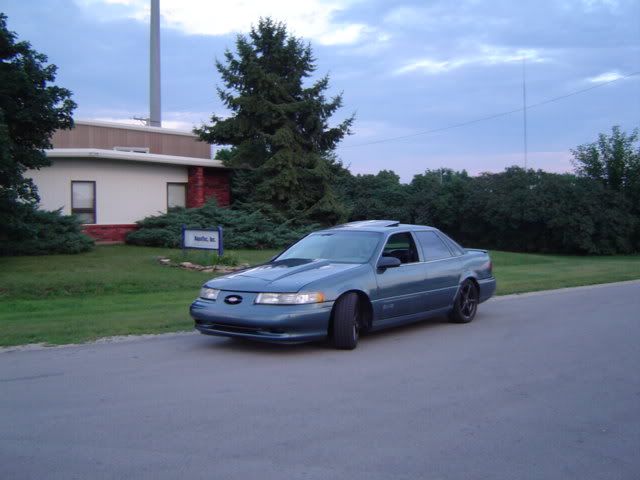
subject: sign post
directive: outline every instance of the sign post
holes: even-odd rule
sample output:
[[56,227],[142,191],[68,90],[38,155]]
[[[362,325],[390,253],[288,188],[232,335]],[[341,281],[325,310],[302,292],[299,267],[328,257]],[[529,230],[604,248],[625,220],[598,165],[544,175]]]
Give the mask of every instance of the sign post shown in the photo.
[[182,225],[181,246],[183,250],[190,249],[212,250],[216,250],[219,257],[222,257],[224,252],[223,243],[223,230],[221,226],[211,229],[191,229],[186,227],[186,225]]

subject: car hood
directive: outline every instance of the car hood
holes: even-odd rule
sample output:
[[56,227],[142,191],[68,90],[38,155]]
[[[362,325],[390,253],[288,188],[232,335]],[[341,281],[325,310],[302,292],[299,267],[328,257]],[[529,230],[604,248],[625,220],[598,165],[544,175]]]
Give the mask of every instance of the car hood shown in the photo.
[[212,288],[230,291],[259,292],[296,292],[309,283],[335,275],[361,266],[361,264],[343,263],[336,263],[326,260],[286,259],[288,260],[276,261],[254,267],[211,280],[205,284]]

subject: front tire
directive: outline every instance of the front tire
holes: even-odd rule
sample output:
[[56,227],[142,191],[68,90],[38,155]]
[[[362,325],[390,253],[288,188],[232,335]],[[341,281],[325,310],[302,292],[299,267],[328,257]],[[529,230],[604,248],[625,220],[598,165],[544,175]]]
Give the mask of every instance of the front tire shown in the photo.
[[449,317],[450,321],[454,323],[468,323],[472,321],[476,314],[479,301],[479,291],[477,286],[472,280],[465,280],[462,284],[455,300],[453,310],[450,312]]
[[333,317],[333,344],[336,349],[351,350],[356,348],[358,342],[360,329],[360,312],[358,295],[352,292],[346,294],[339,298],[335,307]]

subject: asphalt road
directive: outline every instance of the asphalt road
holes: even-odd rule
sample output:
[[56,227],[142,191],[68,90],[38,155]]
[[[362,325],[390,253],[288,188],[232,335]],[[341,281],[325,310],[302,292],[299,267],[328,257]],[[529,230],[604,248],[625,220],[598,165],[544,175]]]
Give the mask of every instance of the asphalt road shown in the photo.
[[193,335],[0,354],[0,479],[198,478],[215,479],[636,479],[640,478],[640,286],[639,282],[492,300],[481,306],[477,319],[469,325],[451,325],[440,319],[368,336],[353,352],[335,351],[323,345],[283,347]]

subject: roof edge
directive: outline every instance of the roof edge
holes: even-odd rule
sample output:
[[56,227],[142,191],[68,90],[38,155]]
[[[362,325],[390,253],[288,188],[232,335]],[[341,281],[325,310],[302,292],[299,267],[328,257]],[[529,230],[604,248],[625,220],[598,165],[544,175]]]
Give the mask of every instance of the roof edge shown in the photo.
[[123,123],[97,120],[74,119],[74,124],[79,125],[96,126],[101,127],[116,128],[139,131],[158,133],[178,135],[186,136],[197,139],[199,137],[192,132],[184,130],[172,129],[160,127],[141,125]]
[[55,149],[44,150],[48,158],[81,158],[104,159],[131,161],[146,163],[208,167],[213,168],[228,169],[220,160],[181,156],[147,153],[132,152],[90,148],[59,148]]

